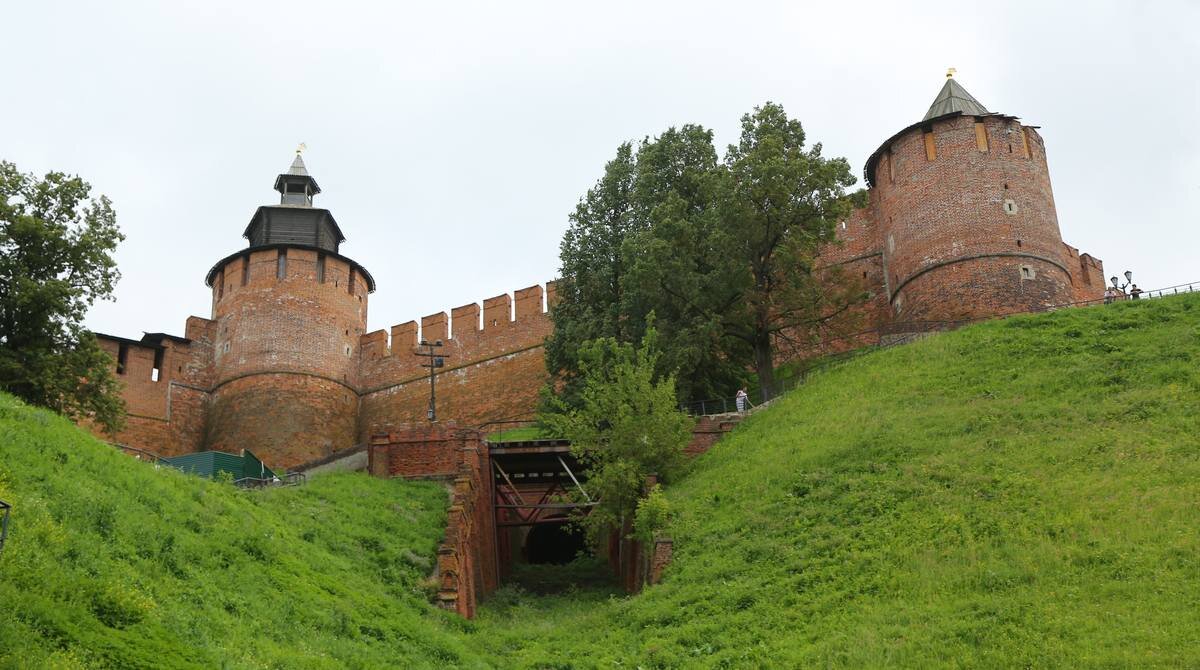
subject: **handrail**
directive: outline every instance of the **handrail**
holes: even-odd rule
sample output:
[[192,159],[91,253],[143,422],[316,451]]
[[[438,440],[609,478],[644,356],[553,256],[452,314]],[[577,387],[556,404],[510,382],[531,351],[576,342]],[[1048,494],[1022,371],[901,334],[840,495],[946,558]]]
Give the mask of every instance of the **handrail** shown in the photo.
[[1,500],[0,501],[0,509],[3,513],[3,515],[0,519],[0,552],[2,552],[5,544],[9,522],[10,512],[12,505]]
[[237,487],[247,489],[265,488],[275,486],[297,486],[306,483],[307,477],[305,473],[301,472],[289,472],[281,477],[267,478],[245,477],[234,480],[233,484]]
[[132,455],[140,460],[144,456],[149,459],[151,463],[158,463],[162,458],[161,456],[145,450],[138,448],[114,442],[107,443],[125,452],[134,452],[129,455]]

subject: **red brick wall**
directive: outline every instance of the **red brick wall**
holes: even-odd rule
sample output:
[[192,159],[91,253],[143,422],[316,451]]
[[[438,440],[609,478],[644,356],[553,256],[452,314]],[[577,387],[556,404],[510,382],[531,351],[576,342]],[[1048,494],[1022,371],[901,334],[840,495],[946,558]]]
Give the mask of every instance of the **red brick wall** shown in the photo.
[[[445,358],[445,367],[438,370],[436,385],[438,416],[441,420],[452,419],[466,425],[479,425],[491,421],[532,417],[538,401],[538,391],[548,378],[544,366],[543,342],[553,325],[542,307],[542,287],[536,286],[516,291],[516,319],[512,320],[512,299],[506,294],[485,300],[482,311],[484,326],[479,329],[480,307],[476,302],[452,310],[448,325],[445,312],[423,318],[420,337],[429,341],[442,339],[445,344],[439,351]],[[362,337],[360,439],[398,425],[425,420],[429,398],[428,369],[420,366],[427,359],[416,356],[418,333],[414,321],[392,327],[391,347],[383,330]]]
[[451,496],[445,538],[438,550],[439,605],[468,618],[474,618],[477,601],[497,588],[499,579],[495,520],[491,503],[494,496],[490,459],[481,432],[445,424],[426,424],[372,437],[369,449],[369,470],[373,476],[417,478],[437,477],[451,481]]

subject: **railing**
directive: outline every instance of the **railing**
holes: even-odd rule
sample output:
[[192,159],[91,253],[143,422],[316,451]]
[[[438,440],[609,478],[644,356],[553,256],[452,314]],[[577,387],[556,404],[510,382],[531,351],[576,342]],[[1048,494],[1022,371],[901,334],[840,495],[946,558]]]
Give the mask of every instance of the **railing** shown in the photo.
[[140,460],[147,460],[152,463],[157,463],[162,459],[158,455],[145,450],[114,442],[109,442],[110,445]]
[[289,472],[281,477],[267,478],[244,477],[233,482],[236,487],[246,489],[255,489],[279,486],[298,486],[306,483],[307,478],[305,473],[301,472]]
[[[1028,310],[1023,310],[965,319],[935,321],[931,320],[898,322],[848,335],[824,339],[822,344],[840,340],[859,340],[873,336],[877,338],[875,344],[866,344],[848,351],[823,357],[813,365],[805,367],[794,376],[775,383],[775,389],[760,400],[765,403],[803,384],[810,373],[823,370],[870,351],[901,343],[905,340],[884,341],[884,336],[898,336],[952,329],[973,323],[1022,314],[1046,312],[1065,308],[1108,304],[1138,300],[1154,299],[1187,293],[1200,292],[1200,282],[1192,282],[1163,288],[1140,292],[1137,297],[1121,294],[1115,297],[1108,297],[1043,306]],[[736,396],[680,403],[680,410],[692,416],[727,413],[736,411]],[[752,403],[747,403],[747,409],[753,407]]]
[[4,501],[0,501],[0,512],[2,512],[2,517],[0,517],[0,552],[2,552],[6,539],[9,522],[10,512],[12,506]]
[[[764,404],[802,385],[809,374],[826,369],[856,357],[876,348],[875,344],[849,351],[823,357],[797,371],[792,375],[775,381],[773,390],[765,396],[758,394],[758,403],[748,397],[745,408],[747,412],[760,404]],[[680,410],[691,416],[698,416],[738,412],[736,396],[680,403]]]

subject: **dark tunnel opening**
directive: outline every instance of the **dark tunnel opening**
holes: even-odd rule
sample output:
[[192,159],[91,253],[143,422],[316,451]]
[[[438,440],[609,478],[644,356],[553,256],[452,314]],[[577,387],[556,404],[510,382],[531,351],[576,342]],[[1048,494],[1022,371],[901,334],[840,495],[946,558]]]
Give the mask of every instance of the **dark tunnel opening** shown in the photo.
[[583,533],[577,529],[570,527],[565,521],[561,523],[551,523],[536,525],[529,531],[525,544],[526,561],[531,564],[554,564],[561,565],[569,563],[576,558],[579,553],[586,551],[586,542]]

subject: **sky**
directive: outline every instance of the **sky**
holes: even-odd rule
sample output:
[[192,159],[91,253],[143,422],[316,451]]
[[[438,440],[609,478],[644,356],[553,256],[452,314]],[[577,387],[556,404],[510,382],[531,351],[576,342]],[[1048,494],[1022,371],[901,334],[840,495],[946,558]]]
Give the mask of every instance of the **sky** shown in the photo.
[[558,249],[568,216],[622,142],[656,135],[669,127],[695,122],[714,130],[718,150],[735,141],[741,116],[766,101],[779,102],[831,156],[845,156],[858,174],[879,143],[922,117],[953,66],[959,82],[991,111],[1014,115],[1039,128],[1046,145],[1063,240],[1103,260],[1107,276],[1130,270],[1143,290],[1200,281],[1200,131],[1200,39],[1200,2],[845,2],[503,2],[389,3],[325,2],[73,2],[0,0],[0,17],[8,59],[0,95],[0,158],[38,175],[54,170],[80,175],[113,201],[125,239],[116,254],[122,277],[112,302],[96,303],[85,322],[94,331],[138,339],[144,331],[182,334],[187,315],[209,316],[211,295],[203,280],[212,263],[247,245],[241,234],[257,206],[279,202],[271,186],[304,141],[306,166],[323,188],[315,205],[331,209],[347,238],[340,251],[368,268],[378,283],[369,308],[370,331],[553,279],[558,274]]

